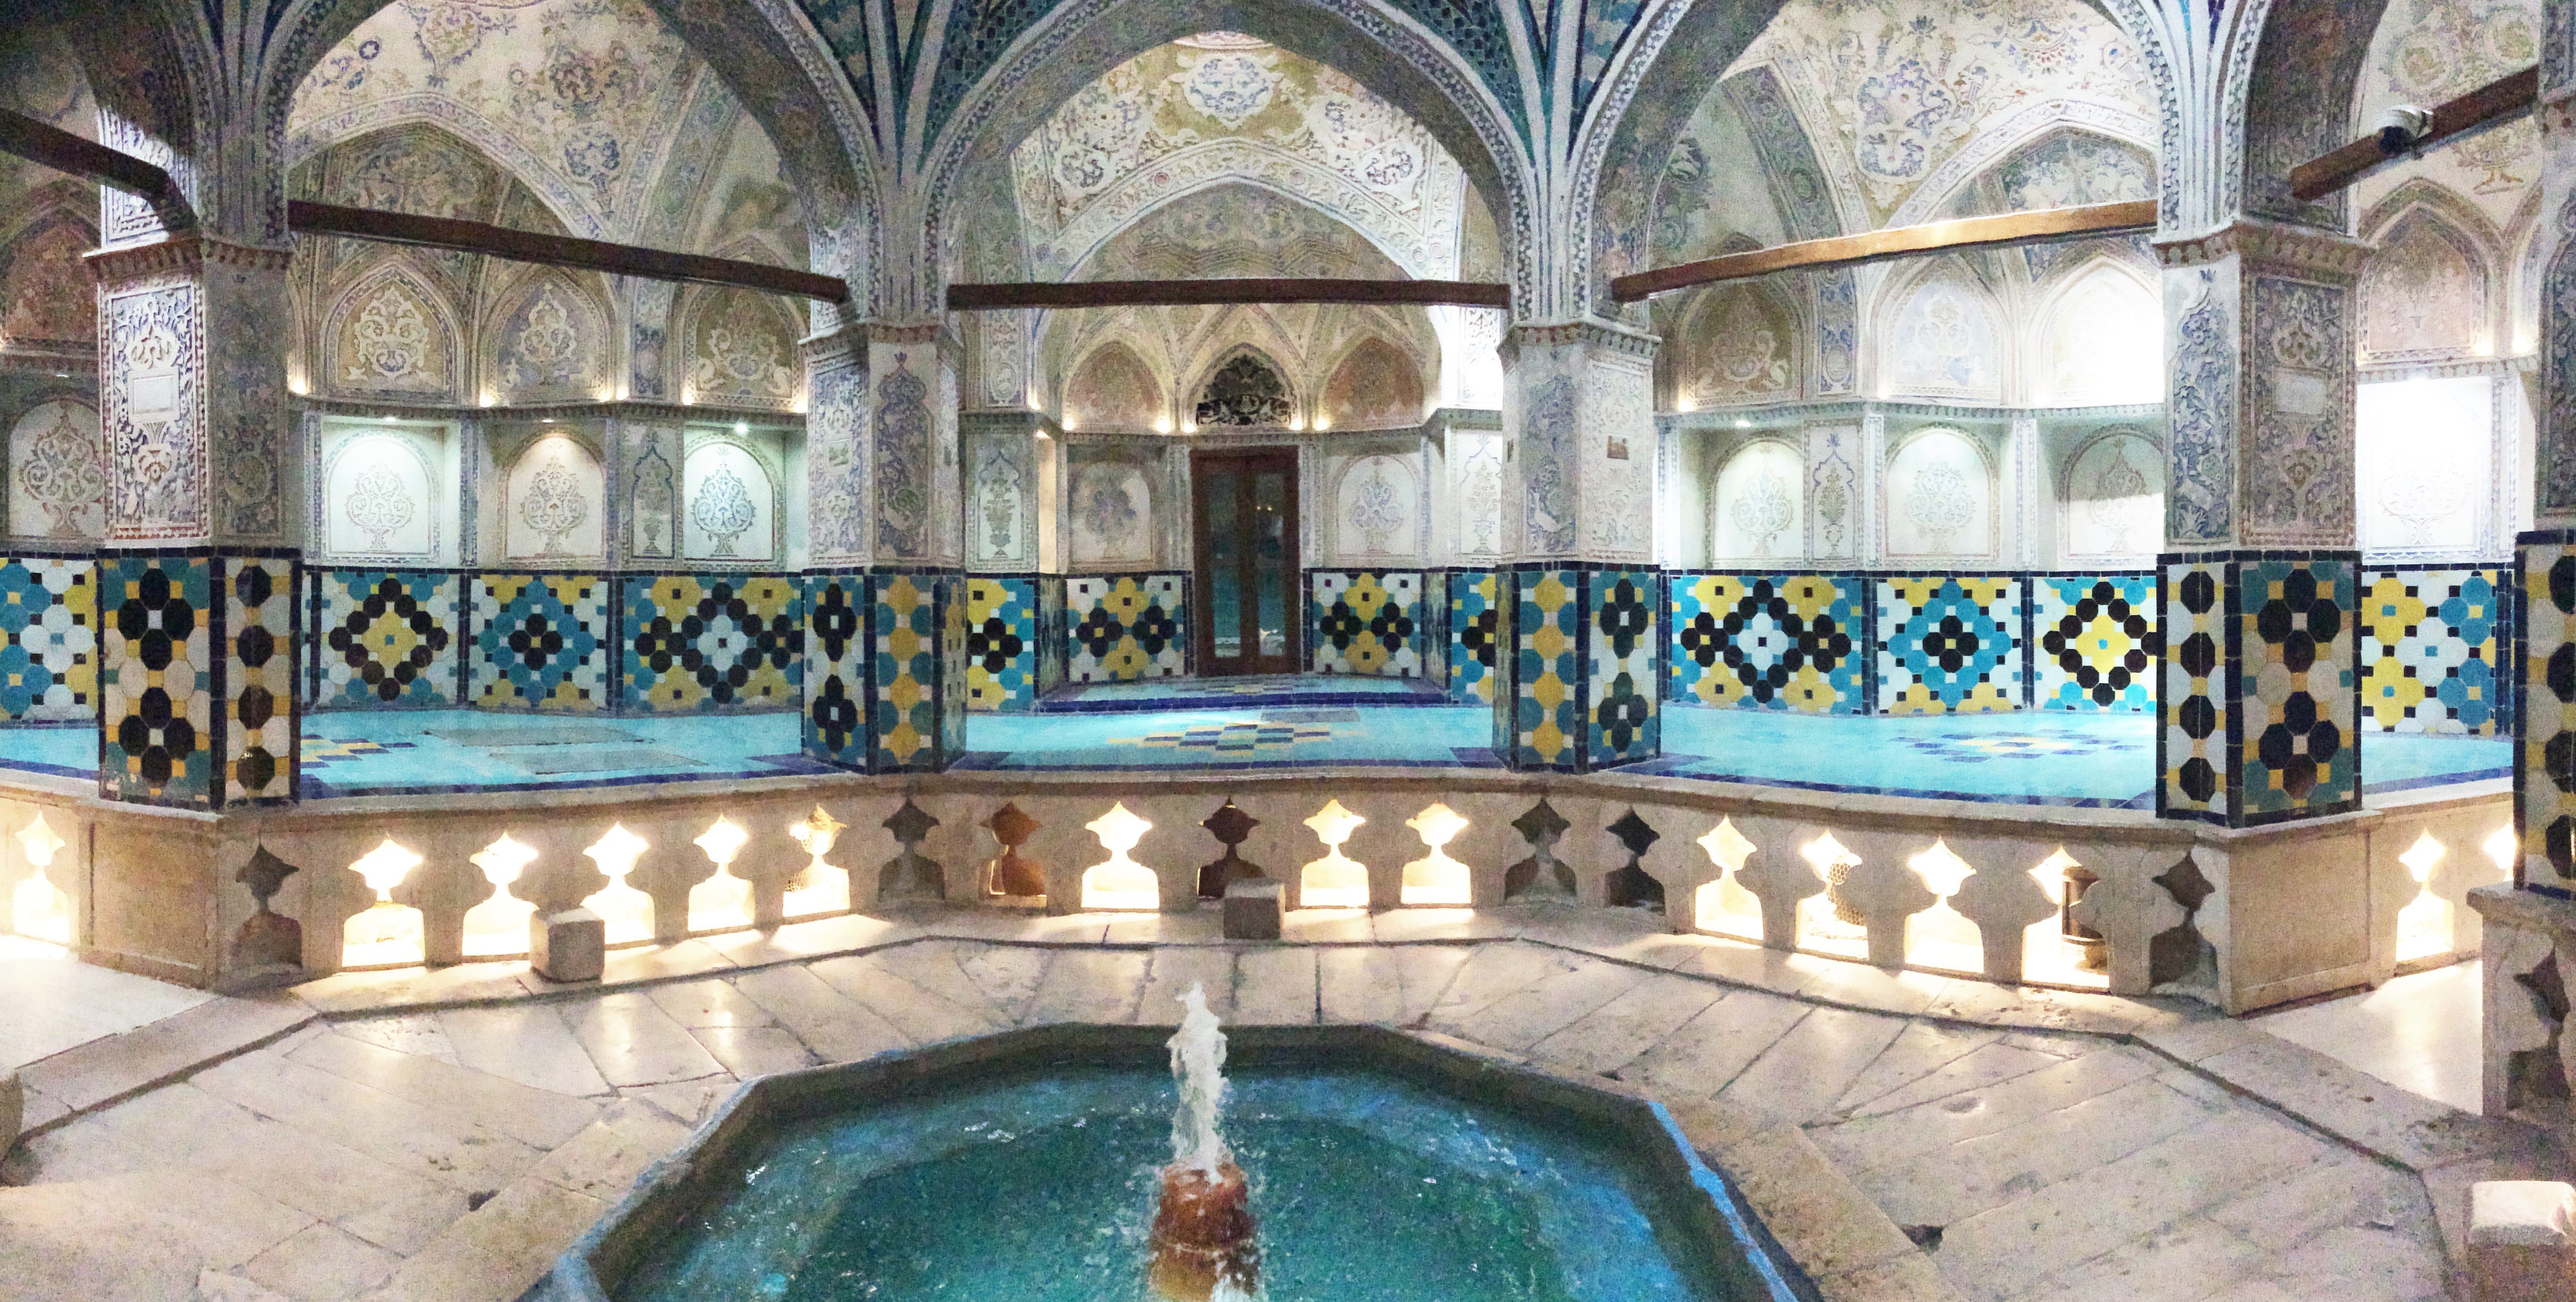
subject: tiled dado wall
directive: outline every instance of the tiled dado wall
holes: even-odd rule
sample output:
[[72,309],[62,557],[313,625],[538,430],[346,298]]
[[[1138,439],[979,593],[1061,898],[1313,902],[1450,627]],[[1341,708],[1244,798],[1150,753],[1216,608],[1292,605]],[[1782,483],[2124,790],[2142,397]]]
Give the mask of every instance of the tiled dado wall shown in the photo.
[[2157,612],[2152,574],[1921,574],[1849,573],[1785,574],[1692,571],[1667,575],[1671,645],[1666,693],[1671,700],[1719,706],[1819,714],[1946,714],[2031,709],[2151,713]]
[[2515,676],[2507,660],[2516,644],[2509,624],[2509,563],[2476,568],[2364,569],[2360,613],[2363,726],[2382,731],[2496,736],[2512,732],[2510,693]]

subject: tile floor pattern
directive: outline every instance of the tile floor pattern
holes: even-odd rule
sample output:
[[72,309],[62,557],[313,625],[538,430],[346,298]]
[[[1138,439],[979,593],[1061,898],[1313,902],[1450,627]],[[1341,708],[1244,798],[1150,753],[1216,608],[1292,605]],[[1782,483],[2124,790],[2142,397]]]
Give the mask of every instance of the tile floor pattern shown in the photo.
[[326,978],[296,992],[323,1020],[35,1136],[0,1171],[0,1245],[17,1247],[0,1298],[508,1301],[530,1287],[558,1253],[742,1078],[1020,1024],[1175,1022],[1179,992],[1203,982],[1227,1022],[1380,1022],[1425,1028],[1570,1071],[1606,1073],[1675,1101],[1721,1099],[1785,1142],[1808,1141],[1900,1226],[1941,1227],[1938,1246],[1887,1259],[1906,1299],[2275,1298],[2426,1302],[2444,1295],[2446,1225],[2469,1180],[2558,1160],[2517,1124],[2479,1122],[2389,1090],[2370,1098],[2304,1050],[2202,1009],[1984,986],[1660,933],[1651,915],[1553,909],[1292,914],[1290,945],[1216,944],[1211,916],[1030,918],[952,910],[897,920],[855,917],[614,955],[610,980],[644,983],[532,1003],[539,981],[518,964]]

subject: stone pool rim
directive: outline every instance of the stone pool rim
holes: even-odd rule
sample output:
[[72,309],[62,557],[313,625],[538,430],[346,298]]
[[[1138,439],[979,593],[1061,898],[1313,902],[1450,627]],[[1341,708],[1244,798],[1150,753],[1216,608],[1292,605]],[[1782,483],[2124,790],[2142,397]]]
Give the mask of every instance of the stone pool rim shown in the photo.
[[[768,1126],[822,1112],[905,1098],[1023,1068],[1162,1066],[1168,1059],[1169,1026],[1058,1023],[936,1043],[856,1061],[770,1074],[743,1082],[676,1149],[640,1174],[629,1191],[562,1254],[534,1296],[562,1302],[610,1302],[668,1233],[722,1187],[737,1155]],[[1650,1095],[1617,1081],[1554,1070],[1442,1035],[1379,1025],[1228,1025],[1229,1065],[1372,1069],[1461,1102],[1500,1107],[1547,1125],[1551,1116],[1601,1128],[1686,1217],[1705,1221],[1678,1231],[1685,1239],[1730,1247],[1741,1267],[1719,1260],[1712,1272],[1749,1288],[1764,1302],[1815,1302],[1824,1295],[1747,1203],[1731,1178],[1705,1158],[1674,1114]]]

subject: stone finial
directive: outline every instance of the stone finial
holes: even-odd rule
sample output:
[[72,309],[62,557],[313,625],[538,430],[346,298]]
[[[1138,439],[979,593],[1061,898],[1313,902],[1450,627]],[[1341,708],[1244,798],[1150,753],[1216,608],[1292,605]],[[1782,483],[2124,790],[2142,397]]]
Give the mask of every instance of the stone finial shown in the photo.
[[300,922],[274,913],[270,903],[287,878],[301,871],[260,844],[234,878],[253,893],[256,911],[237,929],[227,967],[242,981],[279,980],[279,969],[300,968],[304,957]]

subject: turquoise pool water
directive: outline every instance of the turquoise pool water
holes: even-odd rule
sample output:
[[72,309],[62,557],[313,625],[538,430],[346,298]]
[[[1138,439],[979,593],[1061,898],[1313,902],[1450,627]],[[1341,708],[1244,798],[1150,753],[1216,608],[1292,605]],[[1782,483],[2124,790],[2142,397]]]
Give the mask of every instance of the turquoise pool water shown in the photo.
[[[996,1083],[846,1115],[790,1123],[744,1160],[720,1202],[695,1214],[616,1294],[624,1302],[838,1302],[1139,1302],[1158,1170],[1170,1157],[1174,1083],[1163,1071],[1092,1069]],[[1683,1237],[1656,1186],[1602,1142],[1365,1071],[1247,1071],[1233,1078],[1223,1126],[1250,1181],[1260,1232],[1263,1295],[1271,1302],[1726,1302],[1778,1296]]]

